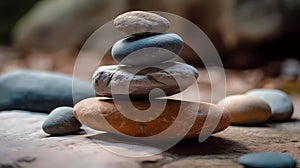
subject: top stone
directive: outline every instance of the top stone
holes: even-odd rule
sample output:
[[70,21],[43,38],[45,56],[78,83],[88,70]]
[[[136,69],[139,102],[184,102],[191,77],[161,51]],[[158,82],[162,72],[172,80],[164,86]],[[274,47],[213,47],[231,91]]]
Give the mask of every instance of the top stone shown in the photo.
[[140,34],[149,32],[154,33],[162,33],[166,32],[169,28],[170,23],[167,19],[163,17],[153,13],[141,11],[131,11],[118,16],[118,17],[114,19],[114,24],[115,28],[125,33],[130,35],[135,34]]

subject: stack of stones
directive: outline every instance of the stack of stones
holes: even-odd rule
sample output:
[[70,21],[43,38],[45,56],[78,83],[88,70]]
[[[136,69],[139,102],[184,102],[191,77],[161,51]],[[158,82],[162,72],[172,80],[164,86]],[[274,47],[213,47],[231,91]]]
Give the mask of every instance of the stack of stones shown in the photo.
[[[129,35],[129,36],[118,41],[113,45],[111,53],[113,58],[120,65],[101,66],[96,70],[93,76],[93,81],[94,89],[98,97],[90,98],[83,100],[75,105],[74,110],[75,117],[82,123],[94,129],[123,135],[127,135],[137,137],[146,137],[155,135],[162,132],[172,125],[179,113],[179,111],[185,113],[184,117],[189,118],[196,113],[195,120],[185,136],[185,138],[191,138],[198,137],[202,129],[209,110],[219,122],[206,125],[206,129],[212,128],[213,132],[218,132],[227,128],[230,122],[230,114],[222,111],[223,109],[215,105],[208,103],[197,103],[167,99],[155,99],[161,96],[170,96],[180,92],[192,85],[198,77],[198,70],[187,64],[173,61],[169,61],[181,53],[184,43],[181,37],[173,33],[166,33],[170,24],[168,20],[156,14],[142,11],[132,11],[118,16],[114,21],[115,28]],[[151,106],[163,112],[160,115],[148,121],[137,121],[126,117],[120,112],[120,108],[124,110],[127,104],[132,104],[143,113]],[[191,123],[182,122],[179,128],[173,132],[173,136],[161,137],[161,139],[168,140],[175,138],[179,130],[184,128]],[[122,102],[120,106],[113,101],[117,99]],[[152,98],[156,101],[154,105],[148,101]],[[166,102],[164,109],[159,109],[164,102]],[[198,112],[193,110],[191,107],[197,107]],[[124,99],[124,97],[130,97],[131,99]],[[153,97],[149,97],[150,93]],[[162,95],[162,90],[165,95]]]

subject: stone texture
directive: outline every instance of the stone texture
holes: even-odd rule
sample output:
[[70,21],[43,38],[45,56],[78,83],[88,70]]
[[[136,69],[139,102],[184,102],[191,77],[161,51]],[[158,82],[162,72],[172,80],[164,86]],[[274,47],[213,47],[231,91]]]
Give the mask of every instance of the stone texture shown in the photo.
[[[57,73],[46,72],[40,71],[23,70],[19,71],[3,74],[0,78],[0,97],[3,99],[0,99],[0,110],[10,110],[15,109],[35,111],[44,112],[48,113],[55,108],[61,106],[73,106],[73,100],[76,104],[78,101],[88,97],[92,97],[94,93],[90,84],[86,82],[76,79],[73,81],[72,77]],[[72,91],[72,87],[74,87],[77,89]],[[72,86],[72,81],[74,85]]]
[[182,38],[176,34],[172,33],[166,33],[162,34],[150,34],[135,36],[130,36],[120,40],[115,43],[112,48],[111,53],[113,59],[117,62],[126,65],[151,65],[163,62],[171,59],[177,56],[182,51],[184,43]]
[[139,34],[147,32],[161,33],[166,32],[169,28],[170,24],[168,20],[165,18],[159,15],[153,13],[142,11],[131,11],[120,15],[114,19],[114,22],[115,28],[125,33],[130,35],[133,34]]
[[270,121],[284,121],[290,119],[293,113],[293,104],[291,100],[287,94],[282,91],[278,90],[266,89],[254,89],[249,91],[245,94],[252,96],[258,97],[258,98],[262,99],[268,103],[271,108],[272,112],[272,114],[270,118]]
[[[74,113],[77,119],[82,123],[96,130],[106,131],[118,134],[123,134],[136,137],[144,137],[153,136],[165,131],[174,123],[176,118],[182,113],[183,114],[182,118],[178,121],[180,130],[174,129],[164,136],[158,137],[153,139],[165,141],[174,139],[181,135],[178,133],[183,130],[187,132],[184,138],[193,138],[198,137],[201,131],[203,131],[203,126],[208,114],[209,109],[211,109],[210,113],[213,115],[211,121],[212,123],[205,124],[205,129],[212,129],[213,132],[218,132],[226,129],[230,122],[230,115],[217,106],[206,103],[196,103],[173,100],[167,100],[166,105],[163,109],[162,113],[155,118],[152,115],[142,114],[147,116],[150,120],[146,122],[142,122],[123,116],[125,110],[128,114],[134,109],[123,107],[127,105],[131,102],[120,100],[123,102],[116,104],[110,99],[104,99],[99,97],[97,98],[89,98],[82,101],[75,105],[74,109]],[[145,110],[151,106],[160,107],[165,100],[157,99],[155,101],[150,103],[149,101],[133,101],[132,103],[136,109]],[[191,118],[195,115],[195,123]],[[122,112],[120,112],[117,106],[121,107]],[[138,116],[137,111],[132,114]],[[191,130],[184,130],[190,126]],[[216,127],[214,127],[215,121],[216,123]],[[156,108],[154,112],[158,111]],[[197,111],[192,110],[199,110]]]
[[268,120],[272,113],[269,105],[263,100],[255,97],[244,95],[233,95],[225,98],[218,103],[219,106],[224,107],[224,109],[228,111],[231,115],[231,123],[236,124],[246,125],[249,124],[259,124],[267,120]]
[[196,139],[186,140],[179,143],[167,151],[155,156],[144,158],[127,158],[121,157],[107,151],[104,147],[113,146],[117,146],[122,147],[126,150],[131,151],[135,150],[136,153],[145,152],[145,148],[139,151],[132,148],[126,144],[113,139],[102,139],[103,144],[88,137],[95,135],[99,137],[106,135],[102,132],[97,132],[85,127],[83,131],[77,135],[69,135],[61,137],[47,136],[41,131],[41,125],[48,115],[21,111],[10,111],[0,112],[0,144],[1,148],[0,153],[0,166],[4,165],[14,167],[21,166],[25,168],[40,167],[75,167],[111,167],[135,167],[156,168],[166,166],[184,165],[186,167],[200,167],[213,168],[217,167],[236,168],[243,168],[237,162],[238,158],[244,154],[258,152],[280,152],[285,153],[291,156],[300,164],[300,137],[299,133],[300,129],[300,95],[292,95],[291,98],[295,106],[294,120],[282,123],[269,123],[264,126],[259,127],[255,126],[250,127],[230,126],[225,130],[210,137],[207,141],[200,143]]
[[[156,88],[162,89],[166,95],[172,95],[180,92],[184,90],[195,82],[198,77],[198,71],[193,67],[189,65],[177,62],[172,63],[165,63],[157,65],[153,67],[139,69],[135,68],[117,65],[107,66],[100,66],[96,71],[93,76],[93,83],[95,91],[98,95],[112,97],[112,87],[114,89],[113,94],[116,96],[129,95],[133,98],[147,99],[149,95],[150,91]],[[153,92],[153,96],[162,96],[157,92]]]
[[46,133],[54,135],[61,135],[75,132],[80,130],[81,124],[74,116],[73,113],[73,108],[69,107],[57,107],[59,108],[55,108],[49,115],[45,121],[42,126],[42,128]]
[[285,154],[272,152],[274,153],[257,153],[247,154],[240,157],[238,161],[240,161],[238,162],[246,167],[253,168],[261,167],[266,168],[294,168],[296,167],[296,163],[294,159],[290,156]]

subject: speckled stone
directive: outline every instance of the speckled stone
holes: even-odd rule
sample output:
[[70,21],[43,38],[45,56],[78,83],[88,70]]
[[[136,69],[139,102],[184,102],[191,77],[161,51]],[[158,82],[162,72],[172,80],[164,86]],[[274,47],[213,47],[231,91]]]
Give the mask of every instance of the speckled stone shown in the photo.
[[168,20],[165,18],[159,15],[153,13],[142,11],[131,11],[120,15],[114,19],[114,24],[115,28],[125,33],[130,35],[133,34],[139,34],[147,32],[161,33],[166,32],[169,28],[170,24]]
[[162,34],[148,34],[136,36],[130,36],[120,40],[115,43],[112,48],[111,53],[112,56],[115,61],[121,64],[128,65],[150,65],[160,63],[171,59],[177,56],[181,51],[183,47],[184,43],[181,37],[176,34],[172,33],[166,33]]
[[[156,88],[162,89],[167,96],[175,94],[180,92],[184,90],[195,82],[198,77],[198,71],[193,67],[189,65],[183,63],[175,62],[169,62],[167,63],[159,64],[154,67],[150,68],[142,69],[140,71],[133,67],[121,66],[122,65],[101,66],[97,69],[93,76],[93,83],[95,91],[99,96],[103,96],[112,97],[112,95],[117,96],[130,95],[131,98],[148,99],[150,91]],[[159,92],[152,92],[152,95],[158,97],[160,96]],[[126,89],[129,84],[129,89]],[[112,94],[112,88],[114,89]]]
[[287,94],[282,91],[278,90],[264,89],[255,89],[247,92],[246,95],[254,96],[259,98],[262,99],[268,103],[271,108],[272,112],[272,114],[269,120],[272,121],[284,121],[290,119],[293,114],[293,104],[291,100]]
[[234,124],[244,125],[253,124],[258,124],[263,122],[267,120],[271,115],[271,110],[268,104],[264,101],[258,98],[250,96],[244,95],[233,95],[225,98],[218,103],[219,106],[223,106],[225,110],[227,110],[231,115],[231,123]]
[[58,107],[52,111],[44,122],[42,126],[42,128],[46,133],[54,135],[60,135],[67,134],[75,132],[79,130],[81,126],[81,124],[74,116],[72,107]]
[[239,163],[248,168],[294,168],[296,167],[296,163],[294,159],[288,155],[280,153],[254,153],[250,154],[247,154],[240,157],[238,161]]

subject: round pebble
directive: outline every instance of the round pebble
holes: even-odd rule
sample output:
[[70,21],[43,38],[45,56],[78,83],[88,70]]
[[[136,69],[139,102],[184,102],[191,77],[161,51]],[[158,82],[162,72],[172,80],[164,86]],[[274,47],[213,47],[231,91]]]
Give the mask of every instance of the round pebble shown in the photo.
[[75,132],[79,130],[81,126],[81,124],[75,117],[73,113],[73,108],[69,107],[58,107],[52,111],[44,122],[42,126],[42,128],[46,133],[54,135],[60,135],[67,134]]
[[294,159],[290,156],[285,154],[279,153],[254,153],[252,154],[247,154],[240,157],[238,161],[239,163],[248,168],[294,168],[296,167],[296,163]]
[[291,100],[287,94],[282,91],[278,90],[264,89],[255,89],[247,92],[246,95],[254,96],[259,98],[262,99],[268,103],[271,108],[272,114],[269,120],[272,121],[284,121],[290,119],[293,113],[293,104]]
[[[129,95],[131,98],[148,99],[149,94],[153,89],[157,88],[162,89],[167,96],[175,94],[180,92],[184,90],[191,85],[197,80],[198,76],[198,71],[193,67],[189,65],[183,63],[177,62],[169,62],[165,63],[159,64],[154,67],[150,67],[145,69],[141,69],[141,71],[136,70],[134,67],[130,67],[119,65],[104,66],[100,66],[94,74],[93,77],[93,83],[95,91],[99,96],[103,96],[112,97],[112,94],[115,96]],[[162,96],[153,92],[152,92],[152,96]],[[113,93],[112,92],[112,88],[114,88]],[[127,89],[129,84],[129,89]]]
[[228,111],[231,115],[231,123],[233,124],[237,124],[241,125],[246,124],[244,125],[253,124],[258,124],[263,122],[267,120],[271,115],[271,110],[268,104],[264,101],[258,98],[250,96],[244,95],[232,95],[234,96],[229,96],[225,98],[218,103],[218,105],[223,106],[224,104],[224,109]]
[[130,35],[133,34],[138,34],[148,32],[162,33],[167,31],[169,28],[170,23],[167,19],[159,15],[153,13],[141,11],[131,11],[118,16],[118,17],[114,19],[114,24],[115,28],[125,33]]
[[111,52],[113,59],[117,62],[121,64],[128,65],[150,65],[160,63],[171,59],[177,56],[181,51],[183,47],[184,43],[181,37],[176,34],[172,33],[167,33],[163,34],[150,34],[135,36],[131,36],[120,40],[115,43],[112,48]]
[[[130,119],[126,117],[121,113],[118,110],[112,99],[106,99],[98,97],[94,98],[89,98],[81,101],[74,106],[74,112],[77,119],[82,123],[94,129],[119,134],[124,134],[136,137],[143,137],[152,136],[162,132],[171,126],[178,115],[180,107],[182,110],[183,116],[185,117],[184,122],[180,122],[180,130],[185,129],[190,123],[186,122],[191,116],[196,114],[196,119],[192,127],[185,136],[185,138],[194,138],[199,136],[209,111],[210,109],[211,117],[211,122],[218,122],[216,128],[215,125],[210,123],[204,128],[208,129],[212,127],[215,133],[226,129],[230,123],[230,114],[224,111],[219,107],[215,105],[207,103],[195,103],[168,99],[162,113],[155,118],[149,116],[150,120],[146,122],[142,122]],[[137,109],[144,110],[148,109],[150,105],[149,101],[143,101],[141,100],[128,102],[128,100],[122,103],[132,103]],[[161,140],[169,140],[175,137],[179,130],[175,129],[170,136],[161,137]],[[156,99],[156,101],[151,105],[158,106],[165,100],[160,99]],[[194,109],[198,109],[198,114],[191,110]],[[122,109],[125,109],[126,105],[122,105]]]

